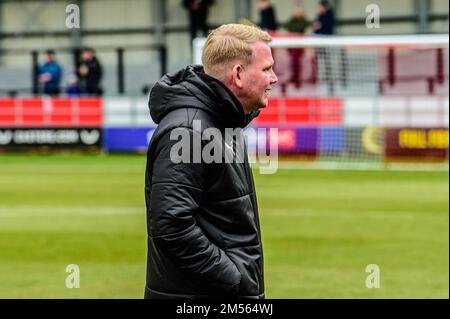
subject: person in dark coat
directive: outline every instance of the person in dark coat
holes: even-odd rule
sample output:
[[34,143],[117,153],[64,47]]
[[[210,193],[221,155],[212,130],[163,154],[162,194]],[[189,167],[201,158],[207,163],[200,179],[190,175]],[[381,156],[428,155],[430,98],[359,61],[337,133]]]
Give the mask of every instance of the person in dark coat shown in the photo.
[[207,37],[208,27],[207,20],[209,8],[213,3],[214,5],[214,0],[183,0],[183,5],[189,12],[189,19],[191,42],[192,46],[192,41],[197,35],[197,31],[201,31],[204,37]]
[[[145,196],[147,211],[148,254],[145,298],[157,299],[200,298],[265,298],[263,254],[257,202],[252,173],[248,160],[245,143],[242,143],[242,131],[268,102],[268,93],[277,81],[273,68],[273,59],[269,45],[271,37],[256,27],[229,23],[218,28],[207,37],[202,56],[203,66],[189,66],[175,73],[164,75],[152,88],[149,99],[150,116],[158,126],[149,144],[145,177]],[[236,130],[236,140],[227,138],[227,130]]]
[[82,53],[82,60],[78,69],[79,83],[82,90],[84,94],[93,95],[102,95],[103,91],[100,85],[100,83],[103,73],[102,67],[100,63],[95,54],[94,49],[90,48],[85,48]]
[[260,0],[258,6],[259,6],[260,18],[260,28],[264,30],[273,32],[277,30],[278,26],[275,9],[270,3],[268,0]]
[[327,0],[322,0],[317,5],[317,16],[312,25],[315,34],[328,35],[334,35],[334,30],[335,20],[334,13]]

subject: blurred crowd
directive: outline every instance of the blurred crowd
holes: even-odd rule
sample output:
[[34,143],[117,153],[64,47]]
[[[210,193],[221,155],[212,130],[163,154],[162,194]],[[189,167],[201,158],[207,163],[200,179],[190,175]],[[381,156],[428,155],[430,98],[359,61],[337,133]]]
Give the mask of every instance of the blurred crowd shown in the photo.
[[[38,68],[38,80],[41,94],[56,96],[63,94],[70,96],[90,95],[100,96],[104,93],[101,84],[103,72],[102,66],[95,53],[94,48],[85,48],[82,52],[76,69],[72,70],[64,77],[64,73],[63,68],[57,59],[55,51],[50,49],[46,51],[44,61]],[[330,35],[334,34],[334,28],[335,20],[333,10],[327,0],[322,0],[317,3],[316,12],[316,17],[310,21],[307,17],[304,10],[299,1],[297,5],[293,10],[293,15],[286,23],[280,23],[277,18],[275,6],[268,0],[259,0],[258,4],[259,16],[259,27],[264,30],[270,32],[276,32],[281,28],[291,33],[300,34],[304,34],[308,32],[319,35]],[[181,4],[188,11],[189,17],[189,24],[190,42],[199,35],[206,37],[209,29],[207,20],[210,7],[216,2],[213,0],[182,0]],[[250,23],[252,22],[242,20],[241,23]],[[65,80],[63,84],[63,77]]]
[[57,60],[55,51],[50,49],[45,51],[45,61],[38,67],[38,81],[40,85],[40,92],[46,95],[57,96],[63,93],[69,96],[91,95],[96,96],[102,95],[103,91],[100,83],[103,73],[101,62],[97,59],[94,48],[84,48],[81,54],[81,58],[77,66],[76,70],[72,70],[67,76],[65,85],[62,84],[63,74],[63,69],[61,65]]
[[268,0],[260,0],[258,4],[259,5],[260,19],[259,27],[267,31],[275,32],[281,27],[292,33],[305,34],[310,27],[313,34],[330,35],[334,34],[334,26],[335,22],[333,10],[328,1],[324,0],[318,2],[316,9],[316,16],[312,21],[308,20],[303,7],[299,4],[294,8],[292,17],[285,24],[278,23],[276,16],[276,11],[274,5]]

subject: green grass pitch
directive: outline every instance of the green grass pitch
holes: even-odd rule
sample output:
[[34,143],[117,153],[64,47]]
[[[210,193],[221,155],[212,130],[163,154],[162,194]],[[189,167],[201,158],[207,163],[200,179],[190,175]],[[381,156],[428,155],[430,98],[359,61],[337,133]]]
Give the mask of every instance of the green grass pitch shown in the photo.
[[[449,298],[449,187],[448,172],[436,172],[313,170],[298,169],[294,170],[279,170],[275,175],[261,175],[254,169],[261,218],[265,263],[266,293],[268,298]],[[10,155],[0,154],[0,298],[142,298],[145,279],[146,253],[146,226],[144,197],[143,193],[145,157],[137,155]],[[68,289],[65,285],[67,264],[77,264],[80,268],[80,289]],[[366,288],[366,266],[370,264],[377,264],[380,270],[380,288]]]

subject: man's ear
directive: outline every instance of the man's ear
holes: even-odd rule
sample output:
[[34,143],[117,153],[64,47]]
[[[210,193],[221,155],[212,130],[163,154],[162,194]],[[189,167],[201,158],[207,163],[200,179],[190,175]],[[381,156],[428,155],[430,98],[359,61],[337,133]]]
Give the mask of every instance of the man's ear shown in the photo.
[[242,65],[238,64],[237,64],[233,66],[232,73],[232,81],[235,86],[241,89],[243,88],[242,77],[244,69],[243,69]]

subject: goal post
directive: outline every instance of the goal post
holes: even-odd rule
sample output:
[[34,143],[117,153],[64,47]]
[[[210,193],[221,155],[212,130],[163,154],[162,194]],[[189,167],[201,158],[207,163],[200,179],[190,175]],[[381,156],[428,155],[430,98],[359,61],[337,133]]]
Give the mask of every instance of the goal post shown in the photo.
[[[369,166],[384,167],[391,163],[431,163],[448,168],[448,140],[449,112],[448,77],[449,63],[448,34],[363,36],[296,36],[289,34],[273,34],[271,45],[275,62],[275,70],[279,80],[271,94],[268,106],[252,124],[256,127],[278,127],[278,147],[280,156],[322,165],[361,167]],[[201,54],[205,39],[194,39],[194,64],[201,64]]]

